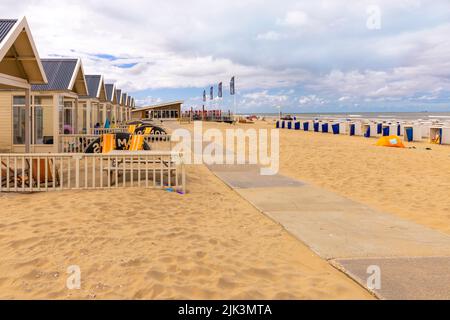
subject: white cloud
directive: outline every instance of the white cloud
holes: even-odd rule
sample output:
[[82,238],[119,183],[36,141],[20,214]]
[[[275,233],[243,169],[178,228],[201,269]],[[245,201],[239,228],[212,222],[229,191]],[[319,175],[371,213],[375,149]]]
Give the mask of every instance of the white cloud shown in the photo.
[[268,31],[268,32],[260,34],[257,35],[257,40],[267,40],[274,41],[279,40],[284,38],[286,37],[282,34],[274,31]]
[[[382,10],[382,29],[376,32],[366,29],[366,7],[374,2],[370,0],[336,0],[304,1],[300,0],[268,1],[246,0],[219,2],[212,5],[206,0],[181,1],[99,0],[87,0],[82,3],[77,0],[25,0],[19,1],[1,0],[0,11],[4,17],[27,16],[41,56],[57,55],[82,57],[87,73],[100,73],[127,91],[144,91],[148,89],[175,88],[201,88],[220,81],[227,83],[232,75],[236,76],[238,91],[260,93],[259,97],[244,97],[249,104],[263,106],[277,101],[276,96],[286,96],[285,104],[296,106],[304,100],[305,106],[320,103],[313,98],[363,105],[365,101],[422,100],[444,97],[450,90],[450,22],[450,8],[447,0],[434,0],[426,3],[418,0],[376,1]],[[294,99],[289,90],[300,92],[303,98]],[[118,59],[98,58],[98,54],[112,55]],[[124,64],[136,64],[128,68],[119,67]]]
[[240,103],[247,108],[262,107],[272,108],[277,105],[281,105],[285,104],[289,100],[289,96],[285,94],[270,94],[267,89],[262,91],[258,91],[250,93],[247,93],[243,95],[242,99],[240,99]]
[[302,11],[291,11],[286,13],[285,17],[282,19],[278,20],[278,24],[286,26],[295,27],[299,27],[303,26],[307,24],[309,19],[307,13],[306,13]]
[[302,105],[309,105],[307,104],[316,105],[322,105],[328,103],[329,101],[325,99],[319,97],[315,95],[310,95],[306,96],[301,96],[298,101],[299,104]]

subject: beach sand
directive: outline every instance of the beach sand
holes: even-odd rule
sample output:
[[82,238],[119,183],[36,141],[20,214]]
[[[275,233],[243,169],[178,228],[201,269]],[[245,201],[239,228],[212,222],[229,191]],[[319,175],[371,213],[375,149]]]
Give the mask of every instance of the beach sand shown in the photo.
[[[408,219],[446,233],[450,233],[450,146],[432,144],[425,142],[405,143],[406,149],[389,148],[375,146],[377,138],[352,137],[348,136],[280,129],[280,173],[326,189],[348,198],[368,205],[379,210]],[[240,128],[263,128],[270,129],[275,127],[274,121],[259,121],[251,125],[236,125]],[[223,130],[231,127],[228,125],[206,124],[205,129],[218,126]]]
[[[157,190],[133,189],[105,191],[74,191],[34,194],[1,194],[0,253],[0,299],[372,299],[367,292],[316,255],[285,231],[254,208],[221,182],[205,167],[201,165],[188,168],[188,194],[184,195]],[[78,265],[81,270],[81,290],[66,289],[67,269],[71,265]]]
[[406,143],[407,149],[388,148],[375,146],[377,139],[308,132],[301,132],[282,130],[280,153],[281,173],[316,185],[332,191],[351,199],[368,205],[378,209],[416,222],[450,234],[450,146],[433,145],[425,142],[415,143]]
[[[183,195],[157,190],[132,189],[105,191],[73,191],[24,195],[0,194],[2,220],[0,226],[0,298],[31,299],[279,299],[371,299],[370,295],[241,198],[219,180],[203,165],[189,167],[187,179],[189,194]],[[281,130],[281,173],[324,188],[381,210],[450,234],[450,147],[422,143],[406,144],[417,149],[399,149],[375,147],[376,139],[296,131]],[[80,290],[66,290],[67,267],[71,265],[80,265],[82,286]],[[204,124],[204,128],[274,128],[272,123],[258,122],[253,125]]]

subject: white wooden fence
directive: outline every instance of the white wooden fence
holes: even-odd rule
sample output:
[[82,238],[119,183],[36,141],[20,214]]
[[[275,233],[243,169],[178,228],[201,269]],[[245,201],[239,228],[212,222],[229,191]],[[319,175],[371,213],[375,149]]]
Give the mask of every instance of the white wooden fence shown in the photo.
[[124,151],[117,155],[99,154],[11,154],[0,154],[1,169],[0,174],[0,192],[36,192],[78,189],[107,189],[132,187],[155,188],[165,188],[169,187],[182,192],[186,191],[185,167],[182,161],[182,155],[178,153],[155,151],[131,152]]
[[[59,135],[59,141],[58,152],[63,153],[84,153],[87,147],[94,141],[100,138],[100,135],[72,134],[74,135]],[[170,151],[172,148],[170,135],[145,135],[143,140],[150,145],[157,142],[168,142],[167,146],[163,149]],[[159,149],[161,149],[161,145],[158,145]]]
[[128,127],[116,127],[114,128],[93,128],[90,130],[92,135],[98,135],[112,133],[127,133],[128,131]]

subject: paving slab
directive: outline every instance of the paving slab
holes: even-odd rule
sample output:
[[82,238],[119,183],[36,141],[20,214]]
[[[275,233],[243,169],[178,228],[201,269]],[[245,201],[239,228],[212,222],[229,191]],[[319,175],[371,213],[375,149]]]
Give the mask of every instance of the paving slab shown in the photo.
[[232,164],[234,165],[226,164],[215,164],[211,165],[207,165],[208,168],[215,173],[220,172],[239,172],[249,174],[260,173],[260,167],[259,165],[251,164]]
[[306,185],[298,188],[270,188],[236,189],[237,192],[265,214],[281,225],[288,231],[307,245],[320,256],[326,259],[343,258],[388,257],[433,256],[450,256],[450,236],[432,229],[392,215],[380,212],[371,208],[312,186]]
[[214,172],[217,176],[231,187],[236,189],[249,188],[256,188],[279,187],[292,187],[305,185],[303,183],[293,179],[283,176],[279,175],[267,176],[263,176],[258,172],[248,173],[250,172],[235,172],[218,171]]
[[[382,299],[411,300],[446,300],[450,299],[450,257],[412,257],[410,258],[393,258],[353,259],[343,259],[332,261],[333,265],[350,276],[362,285],[367,287],[368,277],[373,275],[374,269],[367,269],[373,266],[379,267],[380,283],[380,288],[371,290],[375,295]],[[370,287],[373,287],[373,282],[369,281]]]
[[[238,166],[217,165],[209,167],[212,172],[263,213],[281,225],[289,232],[304,243],[316,253],[382,299],[450,299],[450,236],[440,232],[390,214],[384,213],[336,194],[281,175],[269,176],[261,176],[257,166],[244,165]],[[373,290],[367,284],[369,266],[378,266],[381,273],[381,287]]]

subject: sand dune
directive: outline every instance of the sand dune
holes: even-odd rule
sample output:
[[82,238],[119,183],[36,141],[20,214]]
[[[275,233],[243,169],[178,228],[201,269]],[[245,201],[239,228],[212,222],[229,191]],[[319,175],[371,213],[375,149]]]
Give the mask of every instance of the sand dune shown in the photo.
[[[323,299],[372,298],[364,290],[333,268],[243,200],[211,174],[203,165],[189,168],[188,180],[190,193],[185,195],[156,190],[135,189],[106,191],[79,191],[24,195],[4,194],[0,195],[2,221],[0,227],[0,299],[251,299]],[[67,269],[71,265],[79,265],[81,269],[81,290],[66,289]]]

